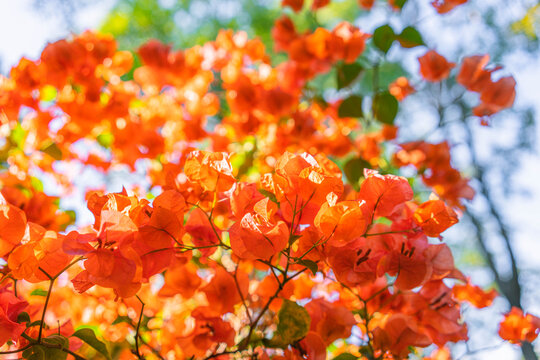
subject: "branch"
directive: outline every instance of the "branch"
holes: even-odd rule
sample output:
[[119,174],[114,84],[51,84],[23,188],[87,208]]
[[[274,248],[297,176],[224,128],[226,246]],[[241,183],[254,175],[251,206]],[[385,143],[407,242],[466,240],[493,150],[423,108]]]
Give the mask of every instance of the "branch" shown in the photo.
[[139,335],[140,327],[143,315],[143,311],[145,306],[145,304],[140,298],[137,294],[136,297],[142,305],[139,318],[136,329],[135,340],[135,353],[138,359],[143,359],[143,358],[140,353],[139,346]]

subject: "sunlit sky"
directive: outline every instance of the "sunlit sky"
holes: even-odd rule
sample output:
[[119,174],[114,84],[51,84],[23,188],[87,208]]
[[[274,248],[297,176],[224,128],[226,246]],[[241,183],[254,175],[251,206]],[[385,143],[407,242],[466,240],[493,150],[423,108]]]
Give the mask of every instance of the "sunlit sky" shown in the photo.
[[[55,41],[67,35],[68,31],[61,18],[48,13],[44,16],[35,12],[31,0],[0,0],[0,73],[6,75],[11,67],[17,63],[22,56],[32,59],[36,59],[47,42]],[[536,152],[526,157],[516,179],[515,188],[529,190],[529,194],[521,196],[514,196],[509,203],[499,203],[515,235],[515,244],[521,268],[538,268],[540,253],[540,188],[538,179],[540,179],[540,147],[536,143]],[[505,69],[515,77],[517,82],[517,94],[516,105],[532,104],[540,115],[539,87],[540,81],[540,57],[532,59],[519,53],[515,53],[505,59]],[[96,1],[96,4],[89,6],[74,19],[78,31],[90,28],[97,28],[115,1]],[[495,135],[504,141],[504,131],[491,128],[479,129],[480,138],[490,139]],[[506,348],[507,351],[498,351],[493,358],[505,359],[509,353],[512,358],[516,354]],[[530,309],[540,314],[540,304],[531,304]],[[536,128],[536,138],[540,140],[540,129]],[[452,233],[458,235],[459,228]]]

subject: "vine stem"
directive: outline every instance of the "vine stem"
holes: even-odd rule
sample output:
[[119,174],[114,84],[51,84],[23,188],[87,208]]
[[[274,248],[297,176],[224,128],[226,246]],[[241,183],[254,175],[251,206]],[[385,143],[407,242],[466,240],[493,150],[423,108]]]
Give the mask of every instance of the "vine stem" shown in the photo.
[[140,353],[139,346],[139,334],[141,322],[142,322],[143,312],[145,305],[145,304],[137,294],[136,297],[142,305],[136,329],[135,338],[135,347],[136,355],[139,359],[143,359]]
[[38,334],[37,343],[41,343],[43,329],[44,325],[44,321],[49,301],[52,293],[52,289],[54,285],[55,279],[56,278],[51,277],[47,272],[40,267],[38,268],[50,279],[49,288],[47,292],[47,294],[41,318],[39,330]]

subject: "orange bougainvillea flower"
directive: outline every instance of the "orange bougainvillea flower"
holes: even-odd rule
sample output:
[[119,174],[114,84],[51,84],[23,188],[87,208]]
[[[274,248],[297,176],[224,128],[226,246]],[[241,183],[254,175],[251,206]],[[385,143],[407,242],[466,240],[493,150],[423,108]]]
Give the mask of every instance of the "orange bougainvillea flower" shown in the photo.
[[284,7],[288,6],[289,7],[296,12],[297,12],[301,11],[304,4],[304,0],[282,0],[281,2],[281,6]]
[[9,291],[7,286],[3,286],[0,290],[0,346],[4,345],[7,341],[18,341],[19,337],[26,327],[26,324],[18,323],[17,318],[20,313],[28,306],[28,302],[22,300],[17,297],[10,291]]
[[468,0],[435,0],[430,4],[436,9],[439,14],[444,14],[449,12],[459,5],[465,4]]
[[88,275],[87,280],[91,283],[104,287],[113,289],[118,296],[127,298],[135,295],[140,288],[141,266],[133,250],[129,248],[111,251],[107,249],[98,249],[88,254],[84,266]]
[[0,193],[0,257],[2,257],[9,253],[14,247],[20,243],[24,235],[26,228],[26,216],[24,212],[18,208],[6,202],[5,198]]
[[482,308],[490,306],[498,294],[496,290],[492,289],[488,291],[485,291],[479,287],[468,282],[464,285],[455,285],[452,289],[452,294],[453,298],[459,301],[466,301],[477,308]]
[[[313,331],[308,331],[305,337],[299,343],[302,349],[307,356],[308,359],[315,360],[326,360],[327,358],[326,346],[322,338],[317,332]],[[296,360],[299,357],[295,357]],[[273,358],[276,359],[276,357]]]
[[374,212],[376,216],[390,216],[398,206],[412,199],[413,195],[412,189],[406,178],[394,175],[382,175],[375,171],[366,169],[364,174],[366,178],[361,185],[360,190],[358,194],[358,198],[365,201],[370,212]]
[[163,287],[159,291],[159,296],[167,297],[171,297],[179,293],[185,299],[191,298],[200,286],[202,282],[201,278],[197,275],[197,267],[186,258],[175,259],[169,266],[165,274]]
[[540,330],[540,318],[530,314],[525,315],[522,310],[516,307],[512,307],[511,311],[505,315],[504,319],[500,324],[499,335],[502,339],[507,340],[513,343],[519,343],[523,341],[531,342],[535,340]]
[[277,209],[276,204],[272,203],[267,197],[257,203],[254,207],[254,211],[246,213],[239,222],[234,223],[229,230],[230,236],[231,246],[235,254],[243,258],[260,259],[268,259],[286,247],[289,236],[289,230],[287,225],[284,221],[275,219],[274,213]]
[[389,91],[398,101],[402,101],[404,99],[409,95],[415,92],[415,88],[410,84],[409,80],[405,77],[399,77],[393,82],[389,85]]
[[425,283],[428,280],[432,273],[432,269],[426,261],[426,258],[420,253],[416,251],[411,255],[394,250],[382,258],[377,267],[377,275],[381,276],[386,273],[397,277],[395,284],[396,287],[402,290],[410,290]]
[[184,228],[191,236],[191,240],[197,247],[204,247],[200,250],[207,256],[213,253],[216,248],[211,246],[219,243],[219,237],[221,232],[210,220],[205,212],[199,208],[195,208],[190,214]]
[[347,200],[334,204],[324,203],[314,220],[314,224],[326,239],[331,238],[332,243],[337,244],[344,244],[364,234],[371,219],[367,214],[366,205],[364,201]]
[[358,0],[358,5],[367,10],[368,10],[372,8],[375,2],[375,0]]
[[[211,305],[210,312],[218,316],[229,312],[233,312],[235,305],[241,302],[241,299],[247,296],[249,280],[244,272],[238,280],[238,288],[235,282],[235,279],[233,274],[218,266],[215,270],[215,274],[209,283],[200,290],[205,293],[209,304]],[[242,290],[242,295],[238,292]]]
[[315,11],[326,6],[330,3],[330,0],[313,0],[313,2],[311,6],[311,10]]
[[515,79],[511,76],[504,77],[495,82],[493,82],[483,88],[480,95],[481,104],[474,108],[473,111],[474,115],[479,116],[488,116],[509,107],[513,105],[516,94],[515,88],[516,84]]
[[[451,164],[450,147],[448,143],[444,142],[437,144],[432,144],[424,142],[410,142],[412,143],[401,144],[402,150],[397,152],[394,158],[399,167],[409,164],[414,165],[418,170],[423,172],[422,177],[425,184],[433,188],[436,193],[453,207],[465,208],[461,202],[461,198],[467,199],[471,200],[474,196],[474,191],[468,183],[468,179],[464,178],[457,169],[452,168]],[[429,169],[429,171],[424,170]]]
[[177,341],[180,346],[185,357],[201,357],[215,344],[224,343],[231,347],[234,343],[235,332],[229,323],[223,320],[218,316],[213,316],[208,307],[197,307],[190,315],[195,321],[190,333],[185,336],[177,337]]
[[497,69],[487,70],[485,68],[489,61],[489,55],[485,55],[477,55],[464,58],[459,72],[456,79],[458,83],[459,83],[469,90],[479,92],[491,83],[491,73]]
[[399,358],[403,357],[407,357],[408,352],[407,347],[412,346],[425,347],[431,344],[430,338],[424,334],[412,317],[400,313],[389,316],[381,325],[381,327],[374,328],[373,335],[375,340],[374,343],[375,347],[382,350],[389,350],[391,353],[399,356]]
[[351,335],[352,327],[357,324],[352,313],[352,312],[345,307],[335,303],[331,303],[323,299],[315,299],[308,303],[305,307],[309,314],[311,319],[310,325],[310,329],[320,335],[326,345],[329,345],[339,338],[346,338]]
[[428,81],[433,82],[437,82],[441,81],[445,79],[449,76],[451,69],[455,67],[455,63],[448,62],[444,57],[433,50],[429,50],[426,54],[418,58],[420,65],[420,72],[423,78]]
[[485,68],[489,60],[489,55],[478,55],[465,58],[457,77],[457,81],[469,90],[479,92],[481,103],[473,109],[473,114],[480,117],[489,116],[504,109],[512,106],[516,95],[515,88],[516,83],[513,77],[509,76],[501,78],[494,82],[491,78],[492,73],[502,68],[496,67],[487,71]]
[[272,36],[274,40],[275,44],[275,50],[279,52],[280,51],[287,51],[290,45],[298,36],[295,26],[291,19],[288,16],[284,15],[277,19],[272,30]]
[[227,154],[219,152],[213,152],[196,150],[190,153],[184,166],[184,171],[187,177],[193,182],[201,184],[205,190],[215,192],[223,192],[229,190],[236,181],[232,173],[232,168]]
[[414,220],[423,230],[426,235],[433,237],[437,237],[445,230],[458,222],[457,214],[441,200],[429,200],[418,207],[414,214]]
[[337,60],[341,59],[348,63],[353,63],[364,50],[365,48],[365,41],[371,36],[361,31],[361,30],[347,22],[340,22],[332,31],[332,37],[329,46],[333,58]]

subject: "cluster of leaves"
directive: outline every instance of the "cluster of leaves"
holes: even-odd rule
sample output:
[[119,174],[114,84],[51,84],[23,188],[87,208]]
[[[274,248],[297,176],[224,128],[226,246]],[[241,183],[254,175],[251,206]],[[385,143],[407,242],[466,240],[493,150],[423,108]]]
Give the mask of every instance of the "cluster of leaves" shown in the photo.
[[[449,144],[395,143],[399,102],[416,91],[406,77],[384,78],[385,54],[395,42],[405,49],[426,44],[412,25],[396,33],[388,24],[377,28],[372,36],[344,21],[330,30],[320,27],[300,33],[289,16],[279,17],[272,32],[276,49],[288,59],[274,66],[260,41],[243,32],[221,31],[216,40],[178,52],[157,41],[149,41],[134,53],[118,50],[113,37],[89,32],[47,45],[39,60],[22,59],[7,78],[0,78],[0,117],[6,140],[3,145],[0,208],[0,346],[2,355],[20,354],[27,359],[104,358],[202,358],[325,359],[329,354],[338,359],[400,359],[434,343],[444,355],[446,343],[467,339],[467,328],[460,315],[462,301],[481,307],[489,306],[497,294],[474,287],[454,265],[453,255],[440,234],[459,220],[456,211],[475,194],[465,178],[451,166]],[[58,199],[45,194],[37,176],[43,172],[54,178],[66,197],[73,188],[73,174],[59,171],[57,165],[90,167],[107,174],[119,167],[144,170],[151,187],[113,193],[93,189],[86,193],[87,207],[95,218],[94,224],[65,233],[74,215],[59,208]],[[492,70],[486,70],[487,55],[464,58],[457,80],[468,90],[480,93],[481,103],[474,113],[484,118],[512,105],[515,94],[513,77],[491,81]],[[540,330],[537,317],[511,312],[501,325],[500,336],[513,342],[532,341]],[[430,49],[419,60],[422,80],[437,83],[448,76],[454,65]],[[428,199],[414,196],[409,180],[394,173],[411,164],[434,194]],[[315,86],[320,76],[335,71],[337,97],[330,98]],[[433,2],[441,14],[464,1]],[[283,1],[295,10],[302,8],[303,1]],[[313,1],[313,12],[327,5],[328,1]],[[389,1],[398,10],[405,2]]]

